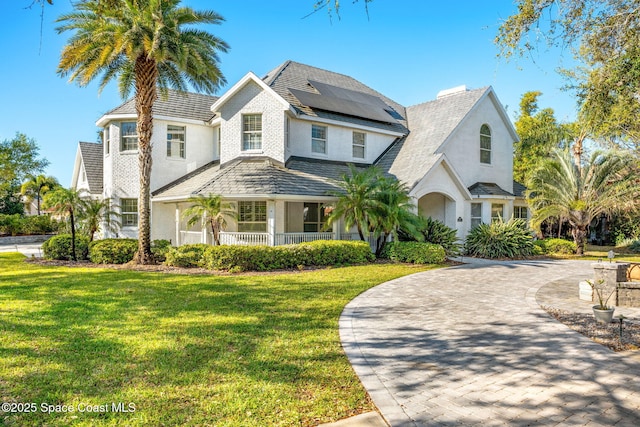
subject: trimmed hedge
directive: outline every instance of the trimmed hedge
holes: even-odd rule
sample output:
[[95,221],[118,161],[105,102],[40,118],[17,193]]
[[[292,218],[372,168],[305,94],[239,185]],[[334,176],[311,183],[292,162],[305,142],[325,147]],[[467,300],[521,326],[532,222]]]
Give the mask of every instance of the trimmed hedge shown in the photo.
[[499,258],[521,258],[533,255],[535,253],[534,246],[530,231],[528,230],[524,221],[520,219],[512,219],[507,222],[497,221],[490,224],[481,224],[472,229],[468,235],[465,244],[465,250],[468,255],[473,256],[492,259]]
[[162,239],[158,239],[151,242],[151,251],[156,261],[160,263],[164,262],[167,254],[172,247],[170,240]]
[[367,242],[356,241],[315,241],[301,244],[270,247],[266,246],[232,246],[228,245],[216,246],[209,246],[205,251],[200,265],[213,270],[246,271],[264,271],[293,268],[304,266],[320,266],[354,264],[372,261],[374,257]]
[[204,253],[211,245],[201,243],[199,244],[189,244],[176,247],[171,247],[166,254],[166,258],[164,262],[166,265],[171,266],[188,268],[195,267],[203,267],[203,257]]
[[5,234],[14,236],[19,234],[32,235],[46,234],[55,232],[60,229],[60,224],[56,221],[51,219],[48,215],[32,216],[23,216],[19,214],[5,215],[7,214],[0,214],[0,234]]
[[[59,260],[72,260],[72,238],[70,234],[62,234],[52,237],[43,243],[42,247],[45,258]],[[75,244],[76,248],[76,256],[77,260],[86,260],[88,257],[88,253],[89,239],[84,236],[76,234]]]
[[549,254],[575,254],[577,251],[577,246],[574,242],[567,240],[559,238],[553,238],[549,239],[541,240],[535,242],[536,245],[540,245],[544,248],[544,253]]
[[89,258],[93,263],[102,264],[124,264],[133,260],[135,254],[138,248],[138,241],[135,239],[119,238],[113,238],[109,239],[103,239],[92,242],[89,247]]
[[444,262],[446,258],[445,250],[441,245],[437,244],[422,242],[398,241],[386,243],[383,256],[392,260],[403,262],[425,264],[436,264]]

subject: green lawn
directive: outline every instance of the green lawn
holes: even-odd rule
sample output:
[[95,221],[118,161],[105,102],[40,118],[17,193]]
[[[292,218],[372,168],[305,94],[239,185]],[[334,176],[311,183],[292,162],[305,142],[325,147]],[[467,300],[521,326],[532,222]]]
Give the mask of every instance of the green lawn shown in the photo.
[[[0,412],[0,425],[36,426],[45,425],[127,425],[306,426],[336,420],[374,408],[339,345],[338,319],[344,305],[361,292],[384,281],[430,268],[395,264],[378,264],[286,274],[227,276],[165,274],[89,268],[48,267],[26,263],[20,254],[0,254],[0,394],[2,402],[36,403],[37,413],[8,414]],[[42,405],[70,405],[74,413],[42,413]],[[111,403],[135,404],[135,412],[114,412]]]
[[554,258],[567,259],[592,260],[596,261],[599,260],[608,261],[608,251],[613,250],[615,254],[614,261],[640,262],[640,254],[636,254],[628,251],[627,247],[604,246],[590,245],[591,244],[585,246],[585,254],[581,257],[574,255],[562,255],[558,254],[550,255]]

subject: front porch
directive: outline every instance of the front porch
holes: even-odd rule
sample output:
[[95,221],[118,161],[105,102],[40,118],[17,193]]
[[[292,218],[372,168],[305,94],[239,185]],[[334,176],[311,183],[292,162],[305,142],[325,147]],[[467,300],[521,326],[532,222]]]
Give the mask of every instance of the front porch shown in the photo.
[[[220,233],[220,243],[224,245],[258,245],[275,246],[308,242],[319,240],[359,240],[359,235],[355,233],[313,232],[291,233],[275,233],[273,236],[268,233],[256,232],[229,232],[225,231]],[[191,231],[181,230],[178,245],[189,244],[202,243],[213,244],[213,236],[211,232]]]

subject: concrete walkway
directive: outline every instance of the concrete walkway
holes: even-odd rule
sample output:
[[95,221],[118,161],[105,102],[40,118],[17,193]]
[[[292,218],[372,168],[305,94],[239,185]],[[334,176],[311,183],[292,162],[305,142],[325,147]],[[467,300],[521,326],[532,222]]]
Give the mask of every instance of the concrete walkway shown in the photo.
[[[477,262],[466,265],[415,274],[380,285],[364,293],[347,305],[340,320],[340,332],[344,348],[356,372],[390,426],[465,426],[469,425],[564,426],[640,426],[640,358],[629,354],[615,353],[560,324],[540,308],[539,303],[567,309],[575,306],[587,311],[591,304],[577,299],[577,281],[594,276],[589,262],[572,261]],[[638,318],[640,310],[625,310],[625,315]]]

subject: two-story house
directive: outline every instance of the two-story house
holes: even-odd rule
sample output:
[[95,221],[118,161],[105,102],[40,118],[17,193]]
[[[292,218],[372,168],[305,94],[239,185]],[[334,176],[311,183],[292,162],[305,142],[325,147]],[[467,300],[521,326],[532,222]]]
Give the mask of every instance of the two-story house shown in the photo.
[[[250,72],[220,97],[170,91],[167,99],[160,97],[154,106],[152,193],[152,239],[169,239],[175,244],[212,241],[206,229],[187,226],[181,214],[189,205],[186,199],[195,195],[218,194],[235,206],[237,215],[221,236],[223,243],[274,245],[319,239],[351,239],[355,234],[338,223],[329,231],[324,228],[326,217],[336,199],[337,183],[351,164],[363,168],[373,165],[406,183],[420,213],[441,220],[464,238],[473,226],[500,217],[527,217],[527,207],[522,195],[523,187],[512,181],[513,143],[518,137],[506,113],[491,87],[472,90],[462,87],[442,91],[435,100],[414,106],[405,107],[348,76],[287,60],[262,78]],[[99,118],[97,125],[104,128],[104,144],[100,145],[102,176],[85,177],[88,182],[101,180],[102,196],[119,206],[122,214],[120,236],[136,237],[137,233],[137,211],[138,183],[136,116],[132,99]],[[77,174],[101,170],[95,165],[86,165],[87,159],[99,163],[95,156],[84,156],[85,147],[78,150],[73,183],[83,182]]]

